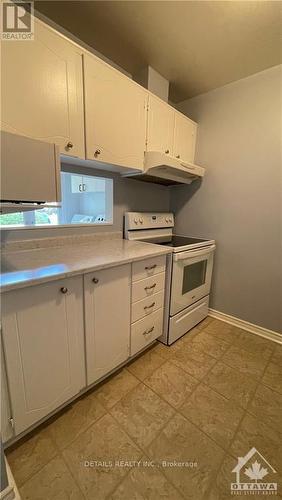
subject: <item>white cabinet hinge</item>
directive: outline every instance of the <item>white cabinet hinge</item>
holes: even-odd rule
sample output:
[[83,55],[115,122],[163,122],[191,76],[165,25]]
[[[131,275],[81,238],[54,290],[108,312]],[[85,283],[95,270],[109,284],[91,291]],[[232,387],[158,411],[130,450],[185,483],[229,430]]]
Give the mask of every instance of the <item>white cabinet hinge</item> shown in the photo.
[[14,422],[14,419],[11,417],[9,420],[10,424],[12,428],[13,430],[15,426]]

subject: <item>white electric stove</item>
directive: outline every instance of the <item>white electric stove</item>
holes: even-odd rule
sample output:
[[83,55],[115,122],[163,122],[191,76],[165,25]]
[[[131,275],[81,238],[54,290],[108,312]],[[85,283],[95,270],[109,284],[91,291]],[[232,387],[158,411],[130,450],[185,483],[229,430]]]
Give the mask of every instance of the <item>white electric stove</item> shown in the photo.
[[169,346],[201,321],[208,315],[209,297],[213,265],[213,259],[215,248],[215,241],[206,239],[173,234],[174,222],[174,217],[172,213],[149,213],[127,212],[125,216],[124,237],[129,240],[142,241],[169,246],[173,252],[167,256],[167,268],[165,298],[165,309],[163,335],[158,339]]

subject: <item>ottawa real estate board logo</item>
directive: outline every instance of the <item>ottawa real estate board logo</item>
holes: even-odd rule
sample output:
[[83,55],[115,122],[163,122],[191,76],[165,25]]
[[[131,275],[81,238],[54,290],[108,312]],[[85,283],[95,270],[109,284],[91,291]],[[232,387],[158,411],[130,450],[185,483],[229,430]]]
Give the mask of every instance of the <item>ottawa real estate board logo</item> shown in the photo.
[[12,2],[1,1],[1,31],[0,35],[2,40],[13,41],[26,41],[34,39],[34,11],[33,2],[24,1]]
[[236,477],[235,483],[231,483],[231,495],[277,495],[277,482],[274,482],[276,471],[257,449],[253,447],[244,457],[238,457],[238,462],[232,471]]

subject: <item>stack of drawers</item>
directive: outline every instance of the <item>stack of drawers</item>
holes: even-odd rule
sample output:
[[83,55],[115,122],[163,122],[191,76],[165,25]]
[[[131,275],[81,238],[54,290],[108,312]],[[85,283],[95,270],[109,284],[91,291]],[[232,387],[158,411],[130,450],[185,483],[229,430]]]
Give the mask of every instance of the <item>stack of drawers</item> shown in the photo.
[[131,324],[131,357],[162,335],[164,304],[165,273],[166,269],[166,256],[160,256],[132,263],[132,289]]

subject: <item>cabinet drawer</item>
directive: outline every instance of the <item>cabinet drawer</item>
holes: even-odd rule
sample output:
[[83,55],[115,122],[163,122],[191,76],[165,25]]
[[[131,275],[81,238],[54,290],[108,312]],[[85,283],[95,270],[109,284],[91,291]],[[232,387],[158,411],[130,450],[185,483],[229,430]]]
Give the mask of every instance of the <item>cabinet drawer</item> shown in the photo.
[[143,299],[148,297],[164,289],[165,283],[165,273],[160,273],[155,276],[150,277],[143,280],[140,280],[132,284],[132,302],[136,302]]
[[132,280],[133,282],[144,279],[165,271],[166,263],[166,255],[154,257],[144,260],[133,263],[132,268]]
[[164,290],[144,299],[132,304],[132,316],[131,321],[133,323],[146,316],[150,315],[158,309],[163,307],[164,299]]
[[163,307],[152,314],[148,317],[142,319],[134,323],[131,328],[131,356],[135,355],[138,352],[162,335],[163,329]]

